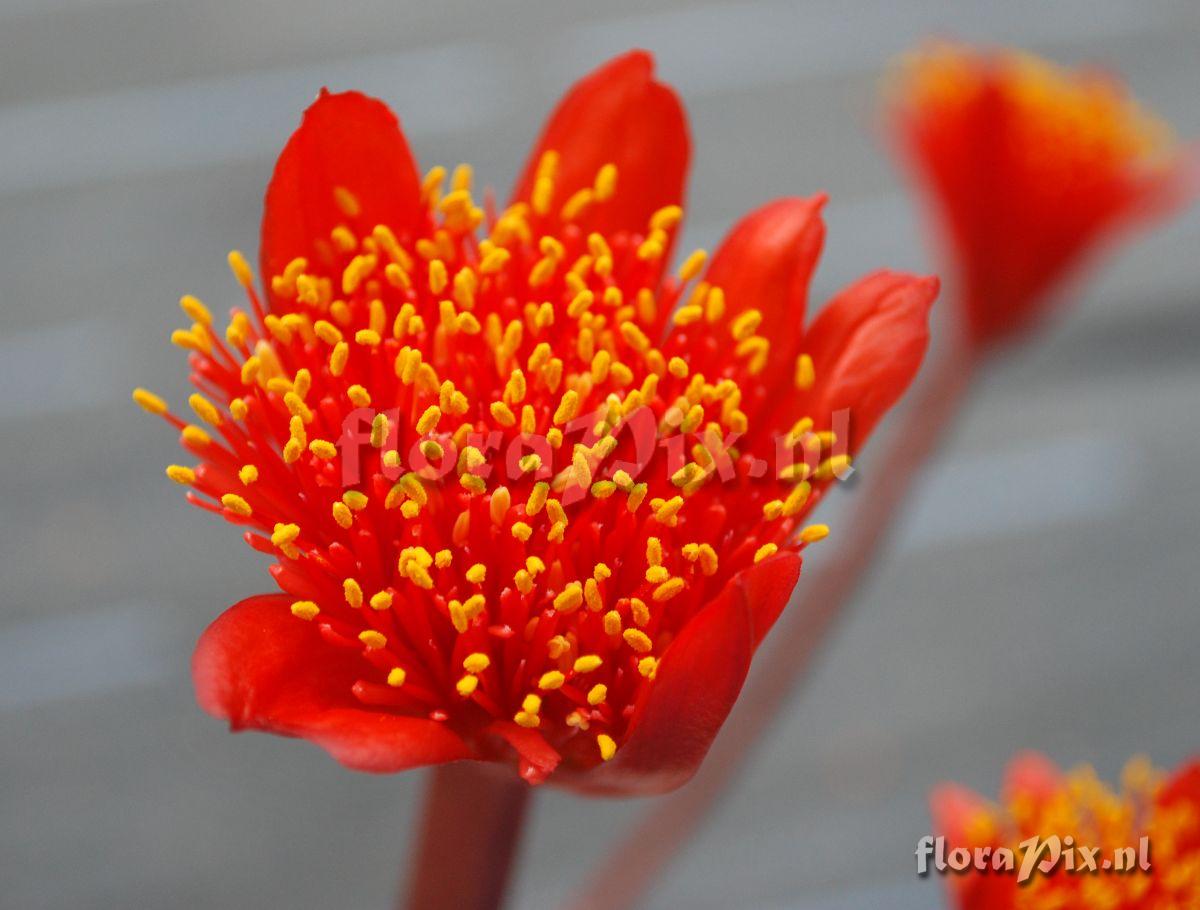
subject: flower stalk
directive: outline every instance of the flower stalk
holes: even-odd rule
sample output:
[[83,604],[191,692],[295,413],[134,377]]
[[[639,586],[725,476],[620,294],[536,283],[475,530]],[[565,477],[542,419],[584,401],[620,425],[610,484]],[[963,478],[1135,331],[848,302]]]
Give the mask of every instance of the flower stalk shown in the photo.
[[498,910],[503,907],[519,847],[532,787],[517,778],[482,764],[460,762],[436,767],[431,773],[418,842],[414,845],[407,886],[398,905],[401,910]]

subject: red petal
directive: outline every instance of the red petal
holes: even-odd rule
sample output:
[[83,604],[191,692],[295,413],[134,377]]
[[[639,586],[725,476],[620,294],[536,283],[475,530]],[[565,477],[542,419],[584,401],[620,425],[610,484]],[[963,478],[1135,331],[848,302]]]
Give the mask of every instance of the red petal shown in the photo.
[[763,322],[758,332],[772,341],[772,360],[790,361],[801,339],[810,280],[818,262],[825,236],[825,227],[820,213],[827,197],[822,194],[808,199],[794,198],[777,199],[750,213],[731,229],[715,254],[704,280],[725,290],[728,318],[755,307],[763,313]]
[[1056,764],[1046,757],[1037,752],[1025,752],[1017,755],[1009,763],[1005,776],[1003,790],[1007,803],[1024,796],[1039,802],[1049,799],[1063,788],[1063,774]]
[[[935,833],[945,837],[947,854],[955,847],[997,846],[970,843],[966,835],[974,818],[989,809],[988,802],[970,790],[954,784],[946,784],[935,789],[930,800]],[[974,871],[946,876],[946,883],[954,905],[963,910],[1010,910],[1015,904],[1017,893],[1016,877],[1009,875],[983,874]]]
[[625,741],[611,761],[590,771],[577,781],[580,788],[592,792],[615,794],[646,794],[666,792],[685,783],[696,771],[739,694],[758,641],[785,604],[799,572],[799,557],[792,553],[786,553],[752,566],[730,581],[720,595],[692,618],[663,654],[654,681],[635,709]]
[[316,624],[303,622],[290,614],[290,598],[283,595],[261,595],[243,600],[218,617],[201,636],[191,665],[198,703],[208,714],[228,720],[234,730],[249,728],[312,740],[345,766],[362,771],[391,772],[470,757],[467,747],[455,733],[439,722],[362,708],[349,690],[364,665],[356,652],[330,646],[323,641]]
[[856,454],[876,423],[904,393],[920,366],[928,344],[928,313],[940,287],[937,278],[924,278],[881,270],[859,281],[836,296],[819,314],[805,337],[805,350],[813,358],[816,380],[806,412],[824,426],[838,411],[848,411],[850,424],[848,451]]
[[1170,805],[1180,802],[1189,804],[1196,808],[1200,808],[1200,760],[1194,760],[1176,771],[1163,787],[1158,796],[1158,802],[1163,805]]
[[513,201],[529,200],[534,186],[536,169],[544,151],[557,150],[560,159],[550,211],[556,214],[567,199],[579,189],[592,186],[598,170],[607,163],[616,164],[618,173],[615,195],[579,220],[584,229],[613,233],[621,229],[644,230],[650,215],[663,206],[682,203],[690,154],[690,143],[684,110],[674,90],[653,79],[654,61],[646,51],[632,51],[605,64],[575,84],[562,99],[548,121],[513,191]]
[[[348,222],[367,232],[376,224],[386,224],[399,235],[415,231],[424,215],[420,202],[420,180],[414,160],[395,114],[382,102],[357,92],[331,93],[324,89],[315,102],[306,110],[299,128],[293,133],[278,160],[266,194],[261,243],[262,281],[269,283],[295,256],[322,257],[318,243],[327,245],[332,228]],[[360,213],[351,221],[335,201],[334,189],[340,187],[351,192],[360,205]]]

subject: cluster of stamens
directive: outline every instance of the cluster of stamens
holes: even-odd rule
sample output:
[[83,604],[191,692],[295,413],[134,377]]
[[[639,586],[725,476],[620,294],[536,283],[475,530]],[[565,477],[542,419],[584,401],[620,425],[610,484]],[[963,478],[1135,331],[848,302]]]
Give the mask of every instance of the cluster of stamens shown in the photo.
[[[1166,806],[1159,797],[1165,781],[1146,758],[1135,759],[1126,766],[1120,791],[1108,788],[1088,765],[1071,772],[1052,793],[1017,792],[1002,806],[988,806],[970,821],[964,835],[970,844],[1008,847],[1017,858],[1023,856],[1022,843],[1057,836],[1068,851],[1080,847],[1095,851],[1096,871],[1081,863],[1071,863],[1077,874],[1063,874],[1067,861],[1058,859],[1058,874],[1035,875],[1015,890],[1015,906],[1024,910],[1072,910],[1076,908],[1131,908],[1152,907],[1156,910],[1190,910],[1200,905],[1200,805],[1182,799]],[[1112,874],[1102,863],[1113,863],[1118,851],[1129,851],[1137,860],[1124,860],[1124,874]],[[1144,859],[1151,863],[1148,869],[1135,865]],[[1048,853],[1037,858],[1050,861]]]
[[[827,528],[798,526],[824,486],[849,463],[832,432],[802,417],[784,438],[755,441],[758,453],[738,449],[751,437],[743,396],[771,355],[756,309],[728,307],[723,290],[698,280],[707,256],[697,250],[671,278],[663,275],[682,211],[671,205],[654,213],[644,231],[605,235],[581,227],[591,211],[612,199],[618,175],[612,164],[552,212],[557,155],[543,156],[531,198],[490,216],[472,200],[470,169],[432,169],[421,185],[428,224],[415,236],[399,236],[387,225],[364,223],[356,197],[341,188],[334,193],[345,220],[269,280],[269,306],[263,305],[244,257],[231,252],[230,266],[249,298],[220,333],[204,305],[189,295],[180,304],[192,323],[171,338],[189,353],[197,392],[188,401],[199,422],[185,423],[153,394],[139,388],[134,400],[175,424],[197,465],[167,468],[195,504],[245,527],[249,545],[277,559],[271,570],[298,621],[317,623],[330,646],[360,650],[364,662],[352,693],[361,703],[447,722],[464,732],[498,719],[539,731],[555,746],[588,734],[596,761],[613,757],[633,707],[674,636],[739,571],[778,552],[821,539]],[[798,395],[814,384],[812,360],[801,354],[794,369]]]

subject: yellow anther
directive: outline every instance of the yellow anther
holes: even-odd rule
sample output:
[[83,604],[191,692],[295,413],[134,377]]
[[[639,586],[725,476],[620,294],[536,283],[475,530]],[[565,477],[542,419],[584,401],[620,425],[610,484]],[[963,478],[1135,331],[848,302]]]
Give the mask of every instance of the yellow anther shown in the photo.
[[481,614],[486,607],[486,598],[481,594],[474,594],[467,598],[463,605],[463,610],[468,619],[473,619]]
[[659,209],[653,213],[650,219],[649,224],[652,229],[659,230],[669,230],[678,225],[682,218],[683,214],[682,208],[677,205],[669,205]]
[[611,760],[615,755],[617,748],[616,743],[613,738],[606,734],[598,734],[596,739],[602,760],[607,761]]
[[470,673],[475,674],[481,673],[488,669],[491,663],[490,658],[487,654],[480,652],[474,652],[465,657],[462,663],[463,668]]
[[604,702],[607,696],[607,686],[603,684],[597,684],[590,689],[587,695],[587,700],[590,705],[596,706]]
[[811,389],[815,381],[815,371],[813,362],[811,356],[807,354],[801,354],[796,358],[794,381],[797,388],[801,390],[806,390]]
[[577,658],[573,664],[573,670],[577,673],[588,673],[593,672],[599,668],[603,663],[603,659],[597,655],[584,655]]
[[646,544],[646,560],[649,566],[658,566],[662,564],[663,556],[663,551],[661,541],[658,537],[648,537]]
[[354,337],[357,344],[369,347],[376,347],[381,343],[382,338],[379,332],[369,328],[357,330]]
[[468,620],[464,612],[462,604],[456,600],[450,600],[447,606],[447,608],[451,622],[455,629],[460,634],[464,634],[468,628]]
[[754,558],[755,563],[760,562],[774,555],[778,550],[778,546],[774,543],[769,543],[760,547],[756,552]]
[[439,165],[430,169],[422,180],[421,187],[421,198],[427,205],[436,206],[440,200],[441,187],[446,177],[446,169]]
[[331,374],[336,377],[342,375],[348,362],[349,354],[349,344],[341,340],[341,342],[336,343],[330,354],[329,361],[329,366]]
[[808,499],[811,492],[811,486],[807,481],[803,481],[795,487],[784,501],[782,511],[784,516],[788,517],[792,517],[799,513],[804,507]]
[[742,313],[733,320],[730,326],[730,331],[733,338],[739,341],[750,339],[763,321],[763,314],[758,309],[751,309]]
[[467,674],[460,678],[456,683],[456,689],[459,695],[465,698],[471,696],[475,691],[479,684],[479,678],[473,675]]
[[697,249],[692,253],[689,256],[680,267],[678,274],[681,281],[686,282],[691,280],[698,276],[704,265],[707,259],[707,252],[701,249]]
[[166,468],[166,475],[173,481],[182,485],[190,485],[194,483],[196,479],[195,471],[191,468],[178,465],[171,465]]
[[567,310],[567,314],[570,318],[577,319],[584,315],[594,302],[594,293],[586,288],[577,293],[568,305]]
[[620,614],[615,610],[611,610],[603,615],[602,623],[605,634],[612,636],[620,635],[622,628],[622,623]]
[[436,405],[430,405],[423,413],[417,422],[415,427],[416,431],[419,435],[424,435],[430,433],[436,428],[441,417],[441,409]]
[[607,201],[615,192],[618,173],[616,165],[612,163],[607,163],[599,169],[596,175],[593,187],[596,201]]
[[393,595],[388,591],[380,591],[373,595],[369,600],[369,604],[372,609],[379,611],[389,610],[392,606],[393,602]]
[[353,511],[360,511],[366,508],[369,502],[368,496],[360,491],[349,490],[345,492],[342,497],[343,502]]
[[387,644],[387,640],[386,636],[379,632],[374,630],[366,630],[358,634],[358,640],[370,650],[376,650],[384,648]]
[[533,531],[532,527],[528,524],[524,522],[518,521],[513,524],[510,530],[513,537],[523,542],[528,541],[532,535]]
[[652,584],[659,584],[667,580],[670,576],[669,570],[664,566],[658,565],[650,565],[645,572],[645,579]]
[[652,596],[655,601],[661,602],[669,600],[679,594],[685,588],[685,580],[676,576],[658,585],[655,589]]
[[583,587],[577,580],[566,585],[560,593],[556,595],[553,601],[553,606],[556,611],[563,613],[571,613],[578,609],[583,604]]
[[544,690],[553,690],[561,688],[565,681],[565,677],[563,673],[559,671],[550,671],[543,674],[538,681],[538,688]]
[[582,448],[577,446],[573,453],[572,459],[571,476],[575,483],[581,488],[586,489],[590,487],[592,480],[592,470],[587,456]]
[[636,512],[644,500],[648,492],[648,484],[644,483],[639,483],[632,486],[628,494],[626,506],[629,512]]
[[801,541],[805,543],[813,543],[823,539],[829,535],[830,531],[829,527],[824,524],[816,524],[805,527],[801,532],[800,537]]
[[644,601],[639,598],[630,598],[630,612],[636,626],[644,626],[650,621],[650,611]]
[[191,295],[185,295],[181,297],[179,304],[182,310],[189,318],[206,327],[212,325],[212,314],[204,304],[197,298]]
[[362,589],[358,582],[354,579],[348,578],[343,581],[343,591],[344,597],[348,605],[353,608],[357,608],[361,607],[364,597]]
[[645,633],[638,629],[628,628],[623,631],[622,636],[627,645],[637,653],[645,654],[652,650],[653,644],[651,640]]
[[573,220],[581,214],[594,201],[595,193],[591,188],[582,188],[571,195],[561,209],[561,218],[568,222]]
[[395,667],[390,670],[387,677],[387,684],[392,687],[398,688],[403,686],[406,680],[407,674],[403,668]]
[[446,264],[439,259],[435,259],[430,264],[430,289],[434,294],[438,294],[442,293],[450,282],[450,277],[446,272]]
[[408,472],[400,477],[398,482],[406,494],[418,503],[419,505],[424,506],[428,499],[428,494],[423,485],[419,476],[413,472]]
[[627,343],[637,352],[643,353],[649,349],[650,345],[650,341],[642,330],[636,323],[630,322],[625,322],[620,325],[620,330],[621,334]]
[[249,407],[243,398],[234,398],[229,403],[229,411],[234,419],[240,421],[245,419],[249,412]]
[[500,248],[496,248],[489,251],[480,262],[478,270],[482,275],[491,275],[500,272],[505,266],[511,257],[510,252],[506,249]]
[[332,503],[331,510],[332,516],[337,524],[342,528],[347,530],[353,525],[353,516],[351,510],[341,501]]
[[646,678],[653,679],[656,674],[658,663],[656,658],[647,656],[638,661],[637,667],[639,674]]
[[[223,422],[220,412],[214,405],[203,396],[198,393],[193,393],[188,400],[191,407],[200,419],[212,426],[220,426]],[[152,413],[162,413],[162,411],[152,411]],[[163,411],[167,410],[164,403]]]
[[502,401],[493,401],[490,406],[489,409],[492,416],[498,423],[505,427],[512,427],[516,422],[516,417],[508,406]]
[[347,396],[352,404],[356,407],[369,407],[371,403],[371,397],[368,391],[362,385],[354,384],[347,389]]
[[579,394],[573,389],[567,391],[563,396],[554,414],[553,419],[555,424],[560,426],[564,425],[578,415],[580,401]]
[[705,316],[708,322],[713,323],[720,319],[724,314],[726,310],[726,301],[724,291],[721,287],[711,287],[709,290],[705,299]]
[[815,480],[829,480],[835,477],[842,478],[849,474],[851,462],[851,457],[846,454],[839,454],[826,459],[817,469],[814,473]]
[[322,460],[331,460],[337,456],[337,447],[332,443],[326,440],[314,439],[309,444],[308,448],[313,455]]
[[388,418],[385,413],[379,413],[372,419],[372,424],[370,440],[372,446],[376,448],[382,448],[386,443],[390,430]]
[[221,496],[221,502],[225,509],[237,515],[244,517],[248,517],[252,515],[252,509],[246,500],[237,494],[228,493]]
[[514,716],[514,722],[525,728],[537,728],[540,724],[540,719],[538,715],[529,713],[524,711],[519,711]]
[[522,709],[529,714],[535,715],[539,713],[542,705],[542,701],[541,697],[534,693],[529,693],[524,698],[522,702]]
[[310,621],[320,612],[318,605],[311,601],[303,600],[294,602],[290,605],[290,610],[293,615],[303,620]]
[[232,273],[240,285],[247,289],[251,288],[253,284],[253,273],[243,254],[237,250],[231,250],[227,256],[227,261]]
[[660,522],[669,526],[674,526],[677,522],[677,514],[682,507],[684,502],[682,496],[676,496],[669,500],[664,501],[658,504],[655,508],[655,519]]

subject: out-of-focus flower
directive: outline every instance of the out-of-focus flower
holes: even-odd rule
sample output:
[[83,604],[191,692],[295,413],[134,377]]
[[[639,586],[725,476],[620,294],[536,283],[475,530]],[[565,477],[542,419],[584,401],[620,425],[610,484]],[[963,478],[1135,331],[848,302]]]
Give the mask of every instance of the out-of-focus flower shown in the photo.
[[[956,785],[943,785],[931,798],[936,829],[946,838],[946,849],[1007,848],[1016,856],[1017,874],[975,869],[949,873],[949,883],[956,907],[968,910],[1186,910],[1200,906],[1200,762],[1190,762],[1169,776],[1156,771],[1144,757],[1127,764],[1119,791],[1108,788],[1089,766],[1065,774],[1041,755],[1025,754],[1015,759],[1009,767],[1000,805]],[[1063,851],[1052,871],[1032,873],[1025,883],[1018,882],[1023,843],[1037,837],[1040,847],[1032,854],[1040,862],[1055,859],[1054,849],[1040,846],[1056,836]],[[1065,853],[1085,847],[1097,868],[1093,871],[1081,853],[1073,852],[1070,867]],[[1149,870],[1137,865],[1147,859]]]
[[382,772],[467,758],[514,764],[523,778],[607,792],[652,791],[678,785],[694,771],[738,694],[754,650],[782,609],[799,575],[801,549],[827,532],[804,517],[910,382],[923,356],[936,280],[880,271],[847,288],[804,330],[807,287],[823,241],[822,198],[776,200],[738,223],[709,264],[698,250],[671,276],[665,266],[678,232],[689,146],[684,114],[673,90],[654,80],[650,56],[631,52],[576,84],[554,112],[506,209],[475,203],[469,167],[419,175],[395,116],[382,103],[356,93],[320,94],[281,155],[266,196],[261,255],[265,304],[241,255],[230,261],[250,300],[221,332],[199,300],[182,299],[191,324],[173,337],[190,354],[197,424],[187,424],[145,389],[134,398],[175,425],[196,465],[168,468],[193,503],[245,528],[249,545],[277,559],[271,570],[283,594],[254,596],[230,608],[203,634],[192,672],[201,706],[233,725],[311,739],[351,768]]
[[1191,192],[1192,160],[1175,145],[1168,127],[1139,108],[1118,81],[1097,72],[1070,72],[1024,52],[979,50],[963,45],[938,43],[913,53],[898,67],[889,86],[889,126],[916,175],[928,189],[947,245],[969,339],[975,346],[999,342],[1021,332],[1041,316],[1070,272],[1099,244],[1128,227],[1164,214]]

